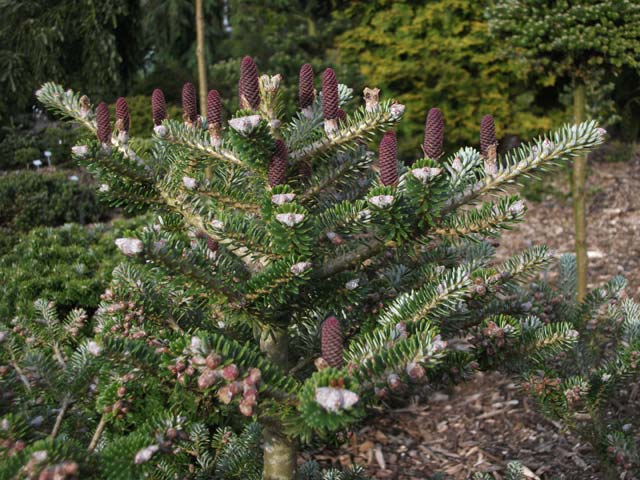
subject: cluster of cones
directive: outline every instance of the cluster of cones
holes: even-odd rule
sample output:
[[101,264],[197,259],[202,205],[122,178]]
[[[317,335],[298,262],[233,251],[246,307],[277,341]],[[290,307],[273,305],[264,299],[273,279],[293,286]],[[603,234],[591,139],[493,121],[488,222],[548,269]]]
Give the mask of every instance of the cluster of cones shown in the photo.
[[[326,131],[329,136],[337,130],[341,122],[346,122],[347,114],[339,105],[338,81],[334,70],[328,67],[322,74],[322,109]],[[238,88],[241,109],[256,111],[260,106],[260,92],[257,66],[251,57],[245,56],[241,63],[241,72]],[[379,170],[381,183],[386,186],[396,185],[398,181],[397,156],[397,139],[394,131],[386,131],[379,145]],[[431,108],[426,116],[424,138],[422,148],[425,156],[431,159],[439,159],[443,154],[444,122],[442,111],[437,108]],[[299,71],[299,106],[306,115],[310,115],[316,96],[314,84],[314,73],[311,64],[304,64]],[[480,142],[481,152],[491,171],[495,166],[495,151],[497,144],[494,121],[492,115],[485,115],[482,119],[480,127]],[[274,152],[269,164],[268,180],[271,187],[285,183],[288,155],[285,143],[277,138],[274,147]],[[210,90],[207,96],[207,124],[214,146],[219,145],[222,122],[222,109],[221,98],[217,90]],[[183,121],[190,126],[196,126],[201,122],[197,112],[197,98],[195,86],[189,81],[183,86],[182,95]],[[109,112],[106,104],[102,101],[96,109],[98,137],[102,143],[110,143],[112,134]],[[160,89],[154,89],[152,96],[152,113],[154,125],[158,128],[168,116],[164,94]],[[130,125],[129,110],[125,99],[121,96],[116,103],[116,128],[118,132],[128,132]],[[304,179],[311,175],[311,165],[307,162],[300,162],[299,173]]]

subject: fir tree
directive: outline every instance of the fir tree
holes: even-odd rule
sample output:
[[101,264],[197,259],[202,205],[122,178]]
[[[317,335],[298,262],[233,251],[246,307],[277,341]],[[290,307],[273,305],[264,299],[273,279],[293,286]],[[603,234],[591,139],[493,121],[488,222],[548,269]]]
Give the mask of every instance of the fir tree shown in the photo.
[[[38,91],[40,102],[97,134],[99,139],[73,150],[106,187],[100,189],[113,204],[133,210],[156,212],[157,220],[148,227],[116,241],[128,261],[114,271],[114,279],[95,318],[95,337],[79,351],[84,358],[96,358],[98,407],[91,419],[90,451],[126,471],[143,471],[158,478],[213,476],[210,448],[194,446],[194,424],[205,430],[221,423],[236,424],[249,416],[261,424],[263,456],[262,474],[267,480],[295,478],[297,445],[316,440],[324,441],[364,416],[367,407],[425,380],[434,384],[459,379],[481,364],[500,368],[500,361],[486,362],[486,348],[464,348],[466,335],[527,321],[519,316],[506,318],[512,307],[502,296],[546,266],[550,258],[545,248],[532,248],[499,265],[490,265],[493,251],[484,240],[521,221],[526,207],[517,195],[501,193],[507,185],[602,143],[605,134],[593,121],[564,127],[498,159],[490,144],[484,153],[466,147],[449,156],[440,153],[444,124],[436,117],[428,123],[426,146],[436,158],[418,158],[409,168],[397,163],[394,127],[402,118],[405,106],[379,97],[379,89],[365,89],[365,105],[341,114],[353,94],[328,68],[322,76],[322,92],[311,94],[308,66],[301,71],[301,110],[289,122],[279,117],[280,76],[259,76],[251,59],[244,59],[239,87],[242,109],[210,130],[207,118],[194,114],[190,94],[185,98],[185,119],[165,119],[160,94],[153,94],[154,139],[150,149],[123,135],[105,136],[109,126],[88,105],[88,99],[49,82]],[[526,335],[517,336],[511,344],[522,362],[535,365],[576,343],[576,328],[566,321],[549,326],[529,321]],[[367,146],[380,132],[385,132],[378,157]]]
[[[498,43],[502,44],[507,55],[516,59],[526,73],[543,80],[545,84],[554,84],[557,78],[569,78],[572,88],[573,118],[576,123],[583,122],[587,115],[587,90],[595,84],[604,82],[604,78],[617,74],[626,66],[640,71],[640,5],[637,1],[621,0],[590,0],[541,2],[537,0],[499,0],[487,10],[490,27]],[[579,156],[574,160],[572,191],[574,209],[578,274],[578,297],[583,300],[587,293],[587,227],[585,199],[587,170],[586,156]]]

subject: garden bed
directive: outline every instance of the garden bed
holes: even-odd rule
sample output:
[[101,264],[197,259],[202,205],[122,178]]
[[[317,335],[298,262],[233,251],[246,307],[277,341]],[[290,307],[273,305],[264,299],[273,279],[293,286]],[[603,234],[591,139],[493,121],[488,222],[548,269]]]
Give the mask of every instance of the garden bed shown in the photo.
[[[348,466],[353,461],[366,467],[369,474],[376,478],[401,479],[428,479],[438,471],[442,478],[467,479],[473,471],[492,472],[496,479],[503,478],[507,462],[517,459],[522,462],[529,478],[579,479],[583,480],[603,478],[591,447],[562,431],[561,425],[550,422],[537,412],[534,403],[523,394],[515,379],[496,373],[488,375],[478,374],[472,381],[455,387],[447,392],[436,392],[406,407],[374,417],[339,450],[326,449],[314,457],[325,464],[337,463]],[[623,275],[628,281],[627,294],[636,299],[640,298],[640,194],[640,157],[636,156],[635,160],[623,163],[598,162],[590,164],[588,216],[588,234],[590,265],[589,288],[599,285],[615,275]],[[570,188],[567,175],[559,174],[556,181],[540,202],[528,202],[526,222],[503,236],[498,251],[498,262],[534,243],[548,245],[557,256],[573,251],[573,216],[571,203],[566,194]],[[630,389],[630,395],[637,395],[637,389]],[[638,401],[631,398],[630,405]]]

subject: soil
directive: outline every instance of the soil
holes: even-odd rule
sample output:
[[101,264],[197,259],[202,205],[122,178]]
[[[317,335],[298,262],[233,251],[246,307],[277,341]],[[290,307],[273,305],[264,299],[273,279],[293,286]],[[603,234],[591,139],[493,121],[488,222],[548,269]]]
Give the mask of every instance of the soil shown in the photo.
[[[592,448],[565,432],[561,425],[547,421],[520,389],[517,380],[498,373],[478,374],[468,383],[417,398],[407,407],[373,414],[367,425],[358,431],[339,449],[327,449],[313,456],[323,464],[349,466],[353,461],[364,466],[371,477],[402,480],[438,478],[467,479],[475,472],[488,472],[497,480],[504,478],[507,462],[517,459],[524,465],[527,478],[586,480],[604,478]],[[622,275],[628,280],[627,295],[640,300],[640,154],[632,161],[621,163],[591,162],[588,184],[588,226],[589,288],[600,285],[615,275]],[[540,202],[529,202],[525,222],[502,237],[497,256],[499,261],[534,244],[547,244],[556,256],[573,251],[573,212],[568,194],[569,188],[568,174],[559,174]]]

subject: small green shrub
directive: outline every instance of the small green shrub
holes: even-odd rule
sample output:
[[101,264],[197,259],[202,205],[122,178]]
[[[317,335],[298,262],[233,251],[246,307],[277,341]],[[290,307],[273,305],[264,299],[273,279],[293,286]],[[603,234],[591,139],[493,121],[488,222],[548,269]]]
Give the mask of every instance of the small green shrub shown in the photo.
[[66,125],[64,126],[51,126],[42,131],[37,133],[21,131],[13,131],[4,137],[0,144],[0,170],[12,170],[30,168],[33,160],[40,158],[45,166],[47,162],[44,154],[45,150],[51,152],[51,165],[58,167],[68,165],[74,161],[71,155],[71,147],[77,143],[85,134],[80,129]]
[[37,148],[33,146],[18,148],[14,153],[12,165],[14,169],[25,168],[32,168],[32,162],[37,159],[41,159],[42,155],[41,151]]
[[[25,164],[22,157],[16,158],[16,152],[25,150],[25,149],[34,147],[32,139],[29,135],[21,135],[13,132],[6,135],[4,139],[0,143],[0,170],[11,170],[21,168],[25,168]],[[26,161],[28,162],[39,157],[39,151],[37,156]]]
[[0,243],[0,252],[13,242],[14,233],[27,231],[39,226],[57,226],[71,222],[84,224],[98,221],[106,217],[107,208],[98,201],[94,186],[80,181],[70,180],[68,172],[40,172],[30,171],[12,172],[0,178],[0,227],[3,239]]
[[42,296],[52,300],[57,304],[60,311],[66,313],[75,308],[82,308],[91,311],[97,307],[100,295],[104,290],[111,277],[111,273],[116,263],[123,258],[115,246],[114,241],[125,230],[133,226],[137,220],[117,221],[112,225],[99,224],[88,227],[75,224],[69,224],[56,228],[37,228],[22,236],[9,252],[0,258],[0,318],[10,318],[19,314],[32,315],[34,301]]

